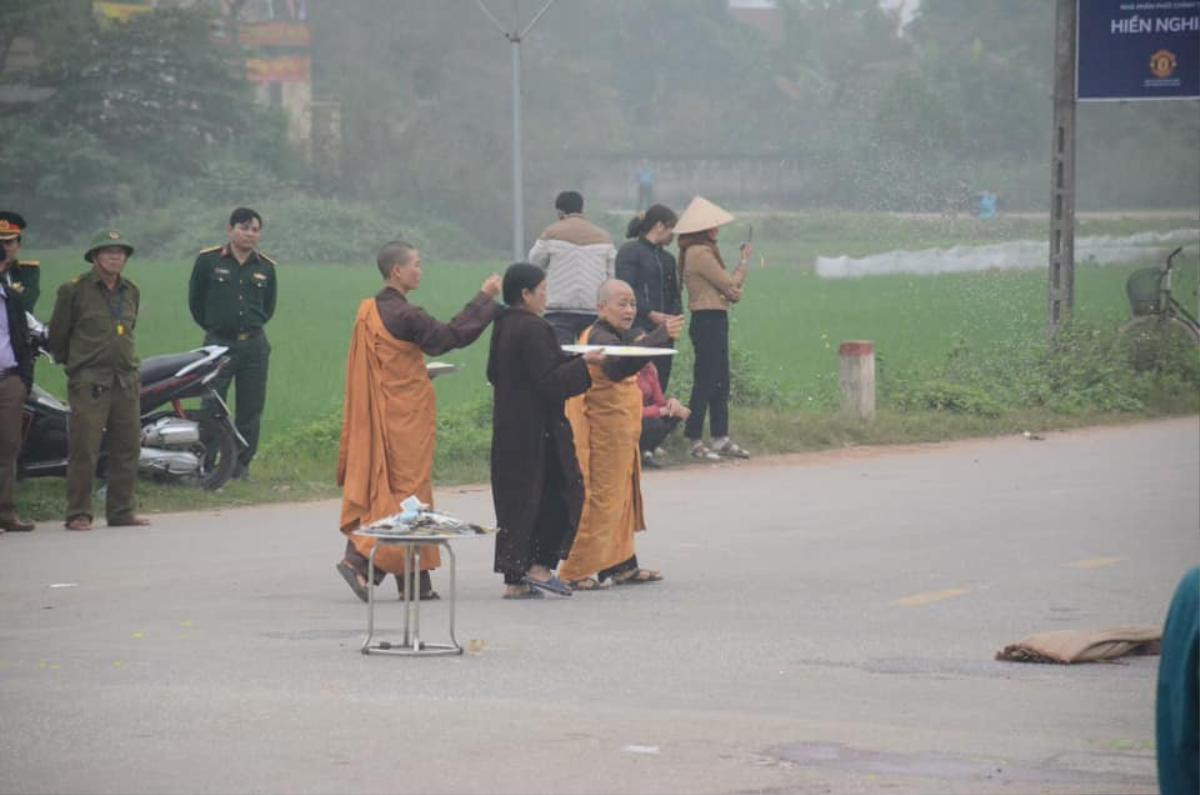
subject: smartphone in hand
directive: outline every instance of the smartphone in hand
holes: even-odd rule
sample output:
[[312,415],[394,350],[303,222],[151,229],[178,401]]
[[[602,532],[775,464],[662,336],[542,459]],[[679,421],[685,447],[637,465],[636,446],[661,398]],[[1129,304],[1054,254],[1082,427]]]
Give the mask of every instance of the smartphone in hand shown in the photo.
[[748,224],[746,238],[740,246],[738,250],[743,251],[751,245],[753,236],[753,223]]

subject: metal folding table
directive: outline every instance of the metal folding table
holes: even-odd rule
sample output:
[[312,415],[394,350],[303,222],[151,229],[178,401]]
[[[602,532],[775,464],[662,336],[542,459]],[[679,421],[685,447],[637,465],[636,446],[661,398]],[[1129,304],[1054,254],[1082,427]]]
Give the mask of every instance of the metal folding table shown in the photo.
[[[456,559],[449,542],[456,539],[478,537],[468,534],[416,534],[408,532],[395,532],[367,527],[354,531],[356,535],[373,538],[375,542],[368,557],[367,598],[368,623],[366,636],[361,649],[363,654],[382,654],[406,656],[444,655],[461,655],[464,649],[455,639]],[[420,570],[420,547],[424,545],[438,545],[447,551],[450,561],[448,599],[450,643],[430,643],[420,639],[420,603],[417,574]],[[374,557],[380,546],[400,546],[404,548],[403,586],[404,618],[402,642],[373,641],[375,632],[374,618],[375,598]]]

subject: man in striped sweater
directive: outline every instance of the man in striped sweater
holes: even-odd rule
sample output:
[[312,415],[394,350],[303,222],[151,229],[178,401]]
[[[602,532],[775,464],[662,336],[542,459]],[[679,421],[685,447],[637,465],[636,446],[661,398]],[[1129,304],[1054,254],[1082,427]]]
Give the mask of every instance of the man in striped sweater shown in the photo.
[[555,204],[559,220],[544,230],[529,252],[529,261],[547,272],[548,301],[544,318],[553,328],[560,344],[574,344],[580,333],[596,321],[596,298],[600,285],[614,276],[616,250],[609,233],[583,218],[583,196],[574,190],[558,193]]

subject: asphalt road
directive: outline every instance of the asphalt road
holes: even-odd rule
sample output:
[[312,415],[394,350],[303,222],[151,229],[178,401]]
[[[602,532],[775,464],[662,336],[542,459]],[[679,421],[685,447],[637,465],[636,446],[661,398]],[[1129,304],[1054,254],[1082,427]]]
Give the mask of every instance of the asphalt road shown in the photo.
[[[75,535],[45,523],[33,534],[0,537],[0,792],[590,793],[893,792],[1154,792],[1153,701],[1157,657],[1072,668],[996,662],[996,650],[1037,630],[1160,624],[1177,579],[1200,558],[1200,420],[1190,418],[1119,428],[903,448],[862,449],[649,473],[644,483],[650,530],[639,538],[639,558],[666,573],[666,582],[539,602],[502,602],[489,538],[459,541],[458,636],[472,651],[463,657],[411,659],[360,655],[366,612],[333,570],[342,548],[334,502],[156,516],[152,529],[116,528]],[[491,519],[490,495],[484,487],[440,491],[438,507],[465,518]],[[398,631],[402,613],[389,581],[378,616],[385,635]],[[447,614],[444,601],[422,611],[424,637],[436,641]]]

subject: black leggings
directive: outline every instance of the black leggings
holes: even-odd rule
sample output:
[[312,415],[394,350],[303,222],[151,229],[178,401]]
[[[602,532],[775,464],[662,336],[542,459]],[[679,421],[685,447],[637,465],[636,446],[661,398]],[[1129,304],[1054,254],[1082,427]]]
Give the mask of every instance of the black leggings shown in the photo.
[[725,310],[699,310],[692,313],[689,329],[689,335],[694,351],[694,374],[690,405],[691,414],[685,425],[685,437],[696,442],[702,438],[706,411],[711,412],[710,429],[712,438],[728,436],[728,409],[730,390],[728,315]]
[[638,447],[643,451],[652,451],[661,445],[664,440],[675,428],[680,423],[680,418],[672,416],[663,418],[643,418],[642,423],[642,429]]

